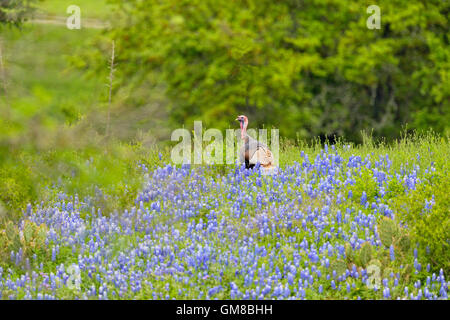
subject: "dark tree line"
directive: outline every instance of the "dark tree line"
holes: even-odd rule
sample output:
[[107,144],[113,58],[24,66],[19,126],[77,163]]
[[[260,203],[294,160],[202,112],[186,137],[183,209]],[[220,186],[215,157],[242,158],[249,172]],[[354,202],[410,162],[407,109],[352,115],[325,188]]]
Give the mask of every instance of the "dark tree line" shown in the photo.
[[26,20],[33,9],[33,4],[38,0],[0,0],[0,28],[5,25],[14,26],[18,26]]

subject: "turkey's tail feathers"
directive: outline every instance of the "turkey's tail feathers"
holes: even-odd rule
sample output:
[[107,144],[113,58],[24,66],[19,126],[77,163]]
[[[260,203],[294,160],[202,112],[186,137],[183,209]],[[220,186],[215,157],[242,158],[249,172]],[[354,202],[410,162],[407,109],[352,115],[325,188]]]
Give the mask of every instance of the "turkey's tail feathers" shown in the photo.
[[255,164],[259,162],[261,166],[266,167],[272,165],[274,162],[273,156],[270,150],[267,149],[263,147],[258,147],[249,161],[250,164]]

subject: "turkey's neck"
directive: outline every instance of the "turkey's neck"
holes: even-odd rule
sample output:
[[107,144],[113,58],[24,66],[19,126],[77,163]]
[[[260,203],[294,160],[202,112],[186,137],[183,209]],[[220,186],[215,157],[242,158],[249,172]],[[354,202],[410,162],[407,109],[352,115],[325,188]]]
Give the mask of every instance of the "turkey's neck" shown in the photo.
[[241,139],[244,140],[246,136],[246,132],[247,124],[246,122],[242,123],[241,121],[240,125],[241,129]]

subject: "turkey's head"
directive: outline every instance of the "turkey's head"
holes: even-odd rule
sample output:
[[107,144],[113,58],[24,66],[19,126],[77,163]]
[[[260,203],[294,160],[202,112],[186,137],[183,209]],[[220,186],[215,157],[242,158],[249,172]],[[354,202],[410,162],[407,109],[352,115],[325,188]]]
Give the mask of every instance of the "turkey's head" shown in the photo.
[[241,115],[237,117],[236,120],[240,122],[241,126],[241,129],[245,124],[245,127],[248,123],[248,119],[245,115]]
[[241,115],[237,117],[236,120],[240,122],[241,134],[241,138],[243,139],[246,133],[246,131],[248,123],[248,119],[245,115]]

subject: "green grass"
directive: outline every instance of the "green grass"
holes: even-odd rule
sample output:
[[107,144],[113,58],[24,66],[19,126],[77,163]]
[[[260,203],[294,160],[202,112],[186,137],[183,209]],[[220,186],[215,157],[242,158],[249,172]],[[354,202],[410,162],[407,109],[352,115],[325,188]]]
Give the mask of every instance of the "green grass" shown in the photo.
[[66,12],[68,6],[72,5],[76,5],[80,7],[81,11],[81,18],[85,17],[86,18],[106,20],[111,12],[111,6],[109,5],[107,0],[44,0],[38,4],[38,9],[43,12],[51,16],[69,16]]
[[[387,154],[392,162],[392,168],[398,171],[401,167],[410,168],[420,162],[422,166],[428,166],[433,162],[442,167],[447,167],[450,160],[450,145],[447,138],[438,136],[431,131],[425,133],[414,133],[406,135],[404,134],[401,138],[388,143],[384,141],[376,141],[363,132],[364,143],[360,144],[355,144],[350,142],[346,142],[342,139],[334,146],[345,159],[351,156],[360,156],[364,159],[367,155],[371,155],[376,159]],[[295,142],[291,141],[285,141],[280,148],[280,164],[291,164],[298,159],[299,149],[293,148]],[[310,161],[320,152],[323,146],[315,140],[310,143],[300,140],[296,143],[305,153],[310,154]]]

